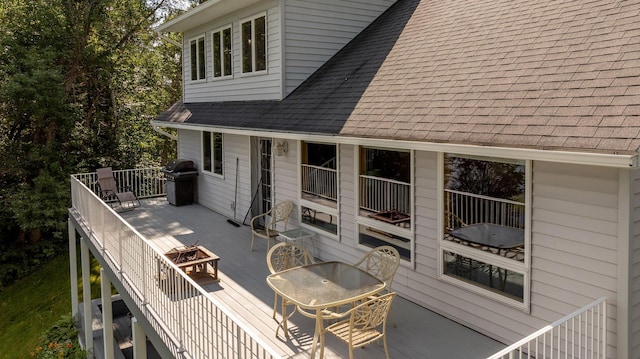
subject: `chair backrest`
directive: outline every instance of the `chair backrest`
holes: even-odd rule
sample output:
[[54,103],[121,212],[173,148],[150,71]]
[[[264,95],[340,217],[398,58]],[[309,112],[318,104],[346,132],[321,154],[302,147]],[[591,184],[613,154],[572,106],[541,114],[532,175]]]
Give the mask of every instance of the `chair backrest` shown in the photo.
[[101,191],[109,191],[117,194],[118,191],[114,176],[111,167],[107,167],[105,168],[100,168],[96,170],[97,176],[97,181]]
[[393,278],[399,266],[400,260],[399,252],[393,246],[380,246],[371,250],[359,261],[354,265],[362,268],[372,275],[385,282],[387,291],[391,290]]
[[374,298],[359,305],[352,309],[350,320],[350,327],[351,331],[365,331],[376,328],[385,323],[391,307],[392,302],[396,295],[395,291]]
[[293,208],[293,201],[284,201],[279,203],[272,207],[270,211],[271,220],[268,226],[271,231],[276,228],[277,223],[282,222],[285,229],[287,224],[290,214]]
[[280,242],[270,249],[267,254],[267,263],[271,273],[276,273],[291,268],[315,263],[313,257],[307,249],[299,245],[288,242]]

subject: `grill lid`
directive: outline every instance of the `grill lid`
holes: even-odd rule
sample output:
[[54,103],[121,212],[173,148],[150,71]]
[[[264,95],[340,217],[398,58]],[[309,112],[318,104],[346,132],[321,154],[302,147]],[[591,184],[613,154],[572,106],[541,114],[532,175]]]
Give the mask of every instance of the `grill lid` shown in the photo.
[[184,159],[176,159],[171,161],[165,166],[164,171],[170,173],[181,172],[192,171],[196,170],[194,162],[190,160]]

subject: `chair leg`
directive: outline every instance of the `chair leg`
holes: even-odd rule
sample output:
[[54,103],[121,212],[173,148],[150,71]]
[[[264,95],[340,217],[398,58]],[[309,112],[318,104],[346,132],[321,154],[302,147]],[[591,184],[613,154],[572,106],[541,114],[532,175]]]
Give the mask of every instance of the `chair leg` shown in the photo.
[[251,247],[251,251],[253,251],[253,248],[255,236],[252,232]]
[[386,336],[385,334],[383,337],[384,350],[385,350],[386,359],[389,359],[389,355],[387,343]]

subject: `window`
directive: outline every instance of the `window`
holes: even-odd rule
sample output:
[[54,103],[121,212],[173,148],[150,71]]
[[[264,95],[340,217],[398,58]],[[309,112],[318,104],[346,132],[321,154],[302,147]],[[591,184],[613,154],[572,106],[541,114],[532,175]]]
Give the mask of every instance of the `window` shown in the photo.
[[213,77],[216,78],[228,76],[232,76],[232,48],[231,27],[230,25],[212,33],[212,43],[213,73]]
[[382,245],[390,245],[396,248],[404,260],[412,261],[413,238],[412,225],[413,220],[412,201],[411,165],[412,157],[411,152],[407,151],[361,147],[360,152],[359,174],[358,185],[359,205],[357,221],[359,225],[359,244],[371,247]]
[[527,228],[526,212],[528,191],[526,186],[527,166],[526,161],[445,154],[443,174],[443,206],[444,210],[443,237],[441,243],[442,274],[466,285],[470,288],[480,289],[497,297],[524,304],[527,284],[525,232]]
[[338,215],[337,206],[338,182],[337,159],[337,146],[333,144],[302,142],[301,149],[301,219],[302,223],[334,235],[338,235]]
[[261,15],[241,22],[241,31],[242,71],[244,73],[249,73],[262,71],[266,71],[266,15]]
[[200,36],[200,37],[190,40],[190,53],[191,75],[191,80],[194,81],[201,80],[205,79],[205,39],[204,35]]
[[219,175],[223,175],[223,137],[221,133],[211,132],[203,132],[202,135],[203,163],[203,171],[213,173]]

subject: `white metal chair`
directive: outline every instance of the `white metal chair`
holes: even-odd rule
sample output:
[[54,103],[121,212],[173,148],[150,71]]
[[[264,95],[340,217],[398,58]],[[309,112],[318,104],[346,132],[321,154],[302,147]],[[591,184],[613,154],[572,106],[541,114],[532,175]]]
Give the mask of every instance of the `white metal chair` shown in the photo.
[[[293,208],[293,202],[289,201],[284,201],[275,205],[267,212],[253,217],[250,222],[252,235],[251,247],[251,251],[253,251],[254,240],[256,236],[267,239],[267,247],[269,250],[271,238],[273,239],[275,244],[276,239],[279,234],[278,230],[276,228],[280,222],[285,230],[286,228],[289,216]],[[261,226],[259,221],[264,218],[268,223],[263,227]]]
[[[288,269],[315,263],[314,258],[306,248],[289,242],[281,242],[272,247],[267,254],[267,263],[271,274],[276,273]],[[282,298],[281,300],[283,324],[282,325],[286,337],[288,337],[287,323],[290,316],[295,312],[295,308],[288,317],[286,311],[286,307],[294,304]],[[273,318],[275,319],[277,310],[278,296],[276,292],[274,299]],[[280,325],[276,331],[276,332],[277,337]]]
[[325,334],[328,333],[347,343],[349,347],[349,358],[353,359],[353,349],[362,347],[382,338],[386,357],[389,358],[386,336],[386,323],[392,302],[397,293],[391,292],[371,299],[362,303],[339,316],[348,317],[348,319],[342,320],[328,326],[322,331],[320,338],[320,358],[323,359],[325,340]]

